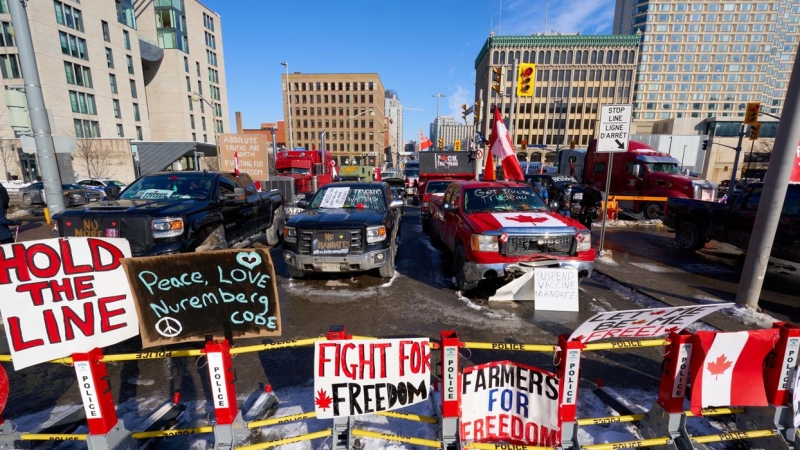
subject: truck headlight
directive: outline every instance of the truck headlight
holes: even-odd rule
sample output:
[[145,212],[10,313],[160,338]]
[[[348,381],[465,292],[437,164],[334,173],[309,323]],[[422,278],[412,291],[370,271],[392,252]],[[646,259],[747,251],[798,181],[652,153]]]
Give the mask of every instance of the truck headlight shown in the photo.
[[423,202],[422,205],[423,208],[428,208],[430,206],[430,202]]
[[499,251],[498,237],[496,236],[473,234],[471,237],[471,247],[472,251],[489,252],[495,252]]
[[297,232],[296,228],[292,227],[285,226],[283,230],[283,232],[284,240],[288,242],[296,242],[297,240]]
[[166,238],[180,236],[184,230],[184,222],[182,218],[176,217],[168,217],[164,218],[158,218],[153,220],[152,224],[153,238]]
[[369,227],[367,229],[367,243],[374,243],[384,241],[386,238],[386,230],[385,226],[381,226]]
[[588,251],[592,249],[591,242],[591,232],[588,230],[580,230],[576,236],[578,242],[577,247],[578,252]]

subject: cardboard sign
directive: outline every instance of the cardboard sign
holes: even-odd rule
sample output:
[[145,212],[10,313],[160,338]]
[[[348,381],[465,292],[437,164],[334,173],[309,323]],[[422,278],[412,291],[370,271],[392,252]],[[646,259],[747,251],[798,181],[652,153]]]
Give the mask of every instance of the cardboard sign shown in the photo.
[[260,134],[218,134],[221,165],[221,171],[234,172],[238,162],[238,169],[246,173],[254,180],[269,180],[267,145],[266,135]]
[[559,382],[555,374],[550,372],[509,361],[487,363],[463,369],[460,426],[460,441],[471,443],[504,442],[515,445],[524,445],[550,447],[558,446],[559,442],[558,400]]
[[[709,314],[720,309],[733,306],[733,303],[715,304],[666,308],[600,312],[579,326],[570,336],[570,340],[578,340],[584,343],[610,338],[647,338],[666,335],[673,331],[678,332]],[[622,342],[621,345],[630,343]]]
[[430,370],[430,348],[428,338],[319,341],[315,343],[314,376],[314,401],[317,418],[327,418],[353,416],[398,409],[427,400],[429,396]]
[[281,336],[281,326],[277,287],[273,265],[268,252],[260,249],[192,253],[125,260],[124,265],[136,304],[143,347],[147,347],[191,341],[203,341],[208,334],[216,338],[239,337]]
[[77,238],[31,241],[0,246],[0,312],[16,370],[69,355],[115,344],[138,334],[138,321],[130,290],[120,261],[132,255],[126,239],[93,238],[81,237]]
[[350,190],[349,186],[344,188],[329,188],[325,190],[324,195],[322,199],[320,204],[320,208],[341,208],[344,204]]
[[575,312],[579,311],[578,281],[579,281],[577,270],[573,268],[564,268],[560,269],[548,268],[537,268],[534,272],[534,297],[536,310],[559,311],[566,311]]

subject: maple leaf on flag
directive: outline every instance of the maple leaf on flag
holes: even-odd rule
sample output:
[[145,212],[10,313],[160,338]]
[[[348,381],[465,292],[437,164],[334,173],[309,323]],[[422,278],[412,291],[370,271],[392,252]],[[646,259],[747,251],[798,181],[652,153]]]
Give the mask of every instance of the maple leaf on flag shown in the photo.
[[732,362],[727,360],[727,357],[723,354],[717,357],[716,361],[710,362],[707,367],[708,371],[713,375],[715,375],[715,380],[718,380],[718,376],[724,373],[728,369],[732,366]]
[[577,335],[579,336],[576,336],[573,340],[579,341],[583,341],[586,337],[582,335]]
[[525,216],[523,215],[519,215],[515,217],[507,217],[507,221],[508,220],[514,221],[522,223],[529,223],[534,224],[544,222],[549,219],[545,217],[536,218],[538,217]]
[[656,311],[648,313],[651,315],[660,315],[665,313],[667,311],[662,310],[660,311]]
[[332,398],[328,396],[324,389],[320,389],[317,394],[315,401],[316,405],[321,409],[325,410],[331,407]]
[[672,326],[674,327],[667,328],[663,331],[669,332],[667,333],[679,331],[677,326]]
[[637,325],[647,323],[647,321],[645,320],[638,320],[640,321],[636,321],[632,322],[632,324]]

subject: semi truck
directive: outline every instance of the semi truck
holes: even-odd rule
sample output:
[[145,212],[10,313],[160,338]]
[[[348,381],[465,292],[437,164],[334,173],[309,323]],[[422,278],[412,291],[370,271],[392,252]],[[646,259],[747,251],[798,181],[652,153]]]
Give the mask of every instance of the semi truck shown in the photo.
[[[318,150],[286,150],[278,152],[276,160],[276,175],[290,177],[294,180],[295,188],[295,198],[286,198],[287,206],[286,211],[289,216],[299,213],[301,209],[295,206],[298,200],[307,199],[320,187],[332,182],[335,163],[330,152]],[[316,178],[316,184],[312,181]]]
[[419,156],[419,188],[415,198],[415,203],[420,205],[420,219],[423,232],[427,232],[430,221],[430,201],[432,196],[442,196],[451,182],[459,180],[475,180],[476,164],[474,159],[470,160],[468,152],[454,151],[432,151],[430,152],[421,152]]

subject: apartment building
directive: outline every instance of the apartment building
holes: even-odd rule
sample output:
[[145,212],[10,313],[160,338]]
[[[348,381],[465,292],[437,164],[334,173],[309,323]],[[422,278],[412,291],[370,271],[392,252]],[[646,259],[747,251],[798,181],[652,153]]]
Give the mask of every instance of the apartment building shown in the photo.
[[385,126],[385,89],[378,74],[373,73],[351,74],[307,74],[297,72],[287,75],[281,74],[282,84],[284,115],[286,122],[286,142],[294,148],[321,149],[320,133],[325,131],[325,145],[339,165],[374,165],[381,166],[387,161],[383,151],[384,133],[388,132]]
[[396,91],[392,90],[387,90],[385,94],[385,114],[388,119],[387,128],[389,131],[388,136],[388,140],[385,145],[390,146],[392,152],[397,152],[403,141],[403,106]]
[[433,145],[438,147],[438,140],[440,136],[443,141],[444,149],[453,151],[455,140],[461,140],[462,149],[467,150],[467,140],[474,134],[474,129],[472,125],[467,125],[449,116],[440,116],[433,121],[430,125],[430,130],[429,134],[432,138]]
[[[488,139],[491,128],[491,112],[494,105],[498,106],[507,118],[511,112],[512,79],[516,77],[512,69],[513,61],[537,64],[533,92],[531,97],[516,97],[511,132],[519,160],[555,162],[555,149],[567,147],[572,143],[579,147],[586,147],[595,133],[601,104],[627,104],[632,100],[639,44],[639,36],[542,34],[530,36],[490,36],[477,55],[474,66],[476,71],[476,100],[483,93],[483,116],[478,128]],[[502,67],[501,95],[493,90],[493,68]]]
[[780,114],[783,107],[789,78],[797,50],[800,19],[800,3],[790,0],[729,1],[723,0],[683,1],[669,0],[617,0],[614,21],[614,34],[640,35],[641,41],[638,62],[638,73],[634,89],[634,120],[641,131],[654,121],[675,118],[695,118],[699,121],[710,117],[741,119],[747,102],[761,101],[763,110],[775,114]]

